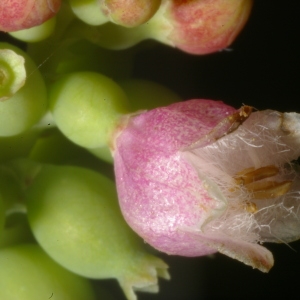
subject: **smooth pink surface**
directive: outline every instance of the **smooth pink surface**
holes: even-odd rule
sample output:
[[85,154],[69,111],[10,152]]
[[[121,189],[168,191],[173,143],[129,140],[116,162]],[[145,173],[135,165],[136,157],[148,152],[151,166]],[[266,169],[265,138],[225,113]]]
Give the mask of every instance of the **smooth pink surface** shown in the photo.
[[39,25],[43,23],[52,17],[57,13],[59,9],[61,4],[61,0],[0,0],[0,31],[10,32],[30,28]]

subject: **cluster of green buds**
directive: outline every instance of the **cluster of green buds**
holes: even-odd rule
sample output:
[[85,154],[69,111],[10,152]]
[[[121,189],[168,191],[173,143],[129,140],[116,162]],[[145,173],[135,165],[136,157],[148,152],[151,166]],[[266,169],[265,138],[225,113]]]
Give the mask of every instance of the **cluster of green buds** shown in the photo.
[[[237,110],[221,102],[201,99],[180,102],[180,97],[170,89],[154,82],[133,78],[132,73],[134,57],[141,47],[140,42],[151,39],[190,54],[199,55],[220,51],[230,45],[245,25],[252,7],[252,0],[21,0],[2,0],[0,4],[0,31],[25,45],[22,49],[10,43],[0,41],[0,263],[0,298],[25,300],[46,299],[76,300],[111,299],[107,293],[96,295],[91,280],[116,279],[128,300],[137,300],[136,292],[158,292],[158,278],[169,279],[168,265],[159,257],[159,251],[184,256],[199,256],[219,252],[266,272],[273,266],[273,255],[258,243],[296,240],[300,236],[298,209],[299,180],[296,166],[291,162],[299,157],[299,114],[281,114],[274,111],[252,112],[251,107],[245,106]],[[271,152],[271,146],[280,134],[279,148]],[[226,153],[226,162],[220,153]],[[239,162],[233,167],[232,160]]]

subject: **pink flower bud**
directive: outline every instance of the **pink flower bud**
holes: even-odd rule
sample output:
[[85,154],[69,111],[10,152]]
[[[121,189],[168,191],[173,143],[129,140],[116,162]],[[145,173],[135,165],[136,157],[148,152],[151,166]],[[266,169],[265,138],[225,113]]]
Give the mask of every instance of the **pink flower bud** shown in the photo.
[[111,21],[117,24],[127,27],[134,27],[142,24],[149,20],[155,13],[159,7],[161,0],[103,0],[102,7],[103,11]]
[[[252,0],[165,0],[162,5],[163,12],[157,19],[161,19],[160,29],[163,36],[165,34],[164,30],[169,30],[169,33],[166,38],[177,47],[184,51],[195,54],[205,54],[214,52],[227,47],[231,44],[244,26],[250,14],[252,6]],[[157,35],[161,34],[158,30]]]
[[221,102],[208,100],[191,100],[129,116],[119,131],[114,142],[113,149],[116,181],[121,210],[127,222],[144,240],[155,248],[169,254],[188,256],[199,256],[213,253],[218,251],[264,272],[268,271],[273,265],[273,255],[260,244],[264,242],[290,242],[300,237],[300,207],[299,178],[296,167],[292,162],[300,155],[300,115],[295,113],[281,113],[270,110],[252,112],[251,107],[245,106],[237,110]]
[[29,28],[39,25],[43,23],[52,17],[57,13],[59,9],[61,4],[61,0],[1,0],[0,7],[0,31],[11,32]]

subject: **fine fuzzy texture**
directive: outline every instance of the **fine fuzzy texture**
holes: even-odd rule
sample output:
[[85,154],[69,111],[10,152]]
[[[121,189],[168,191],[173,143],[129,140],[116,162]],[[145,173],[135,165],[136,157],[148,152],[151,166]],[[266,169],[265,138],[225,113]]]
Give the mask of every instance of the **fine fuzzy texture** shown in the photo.
[[43,23],[54,16],[59,11],[61,4],[61,0],[0,0],[0,31],[8,32],[12,32],[30,28],[37,26]]
[[299,115],[295,113],[285,114],[269,110],[251,113],[251,108],[247,107],[237,110],[219,101],[203,100],[190,100],[128,117],[127,123],[119,131],[114,144],[115,173],[119,200],[122,212],[129,225],[148,243],[159,250],[171,254],[187,256],[197,256],[209,254],[218,251],[243,262],[266,273],[273,265],[272,253],[257,243],[270,242],[288,242],[298,239],[300,234],[299,207],[299,181],[296,168],[290,161],[297,159],[300,153],[300,134]]

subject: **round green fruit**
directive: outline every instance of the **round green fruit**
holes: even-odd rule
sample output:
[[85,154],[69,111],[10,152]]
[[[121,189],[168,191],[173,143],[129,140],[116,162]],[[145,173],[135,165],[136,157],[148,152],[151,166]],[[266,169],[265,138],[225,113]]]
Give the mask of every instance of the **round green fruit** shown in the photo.
[[64,269],[47,256],[39,246],[34,244],[25,244],[12,247],[6,248],[0,250],[0,299],[19,300],[39,300],[44,299],[67,300],[95,300],[95,296],[90,284],[87,280]]

